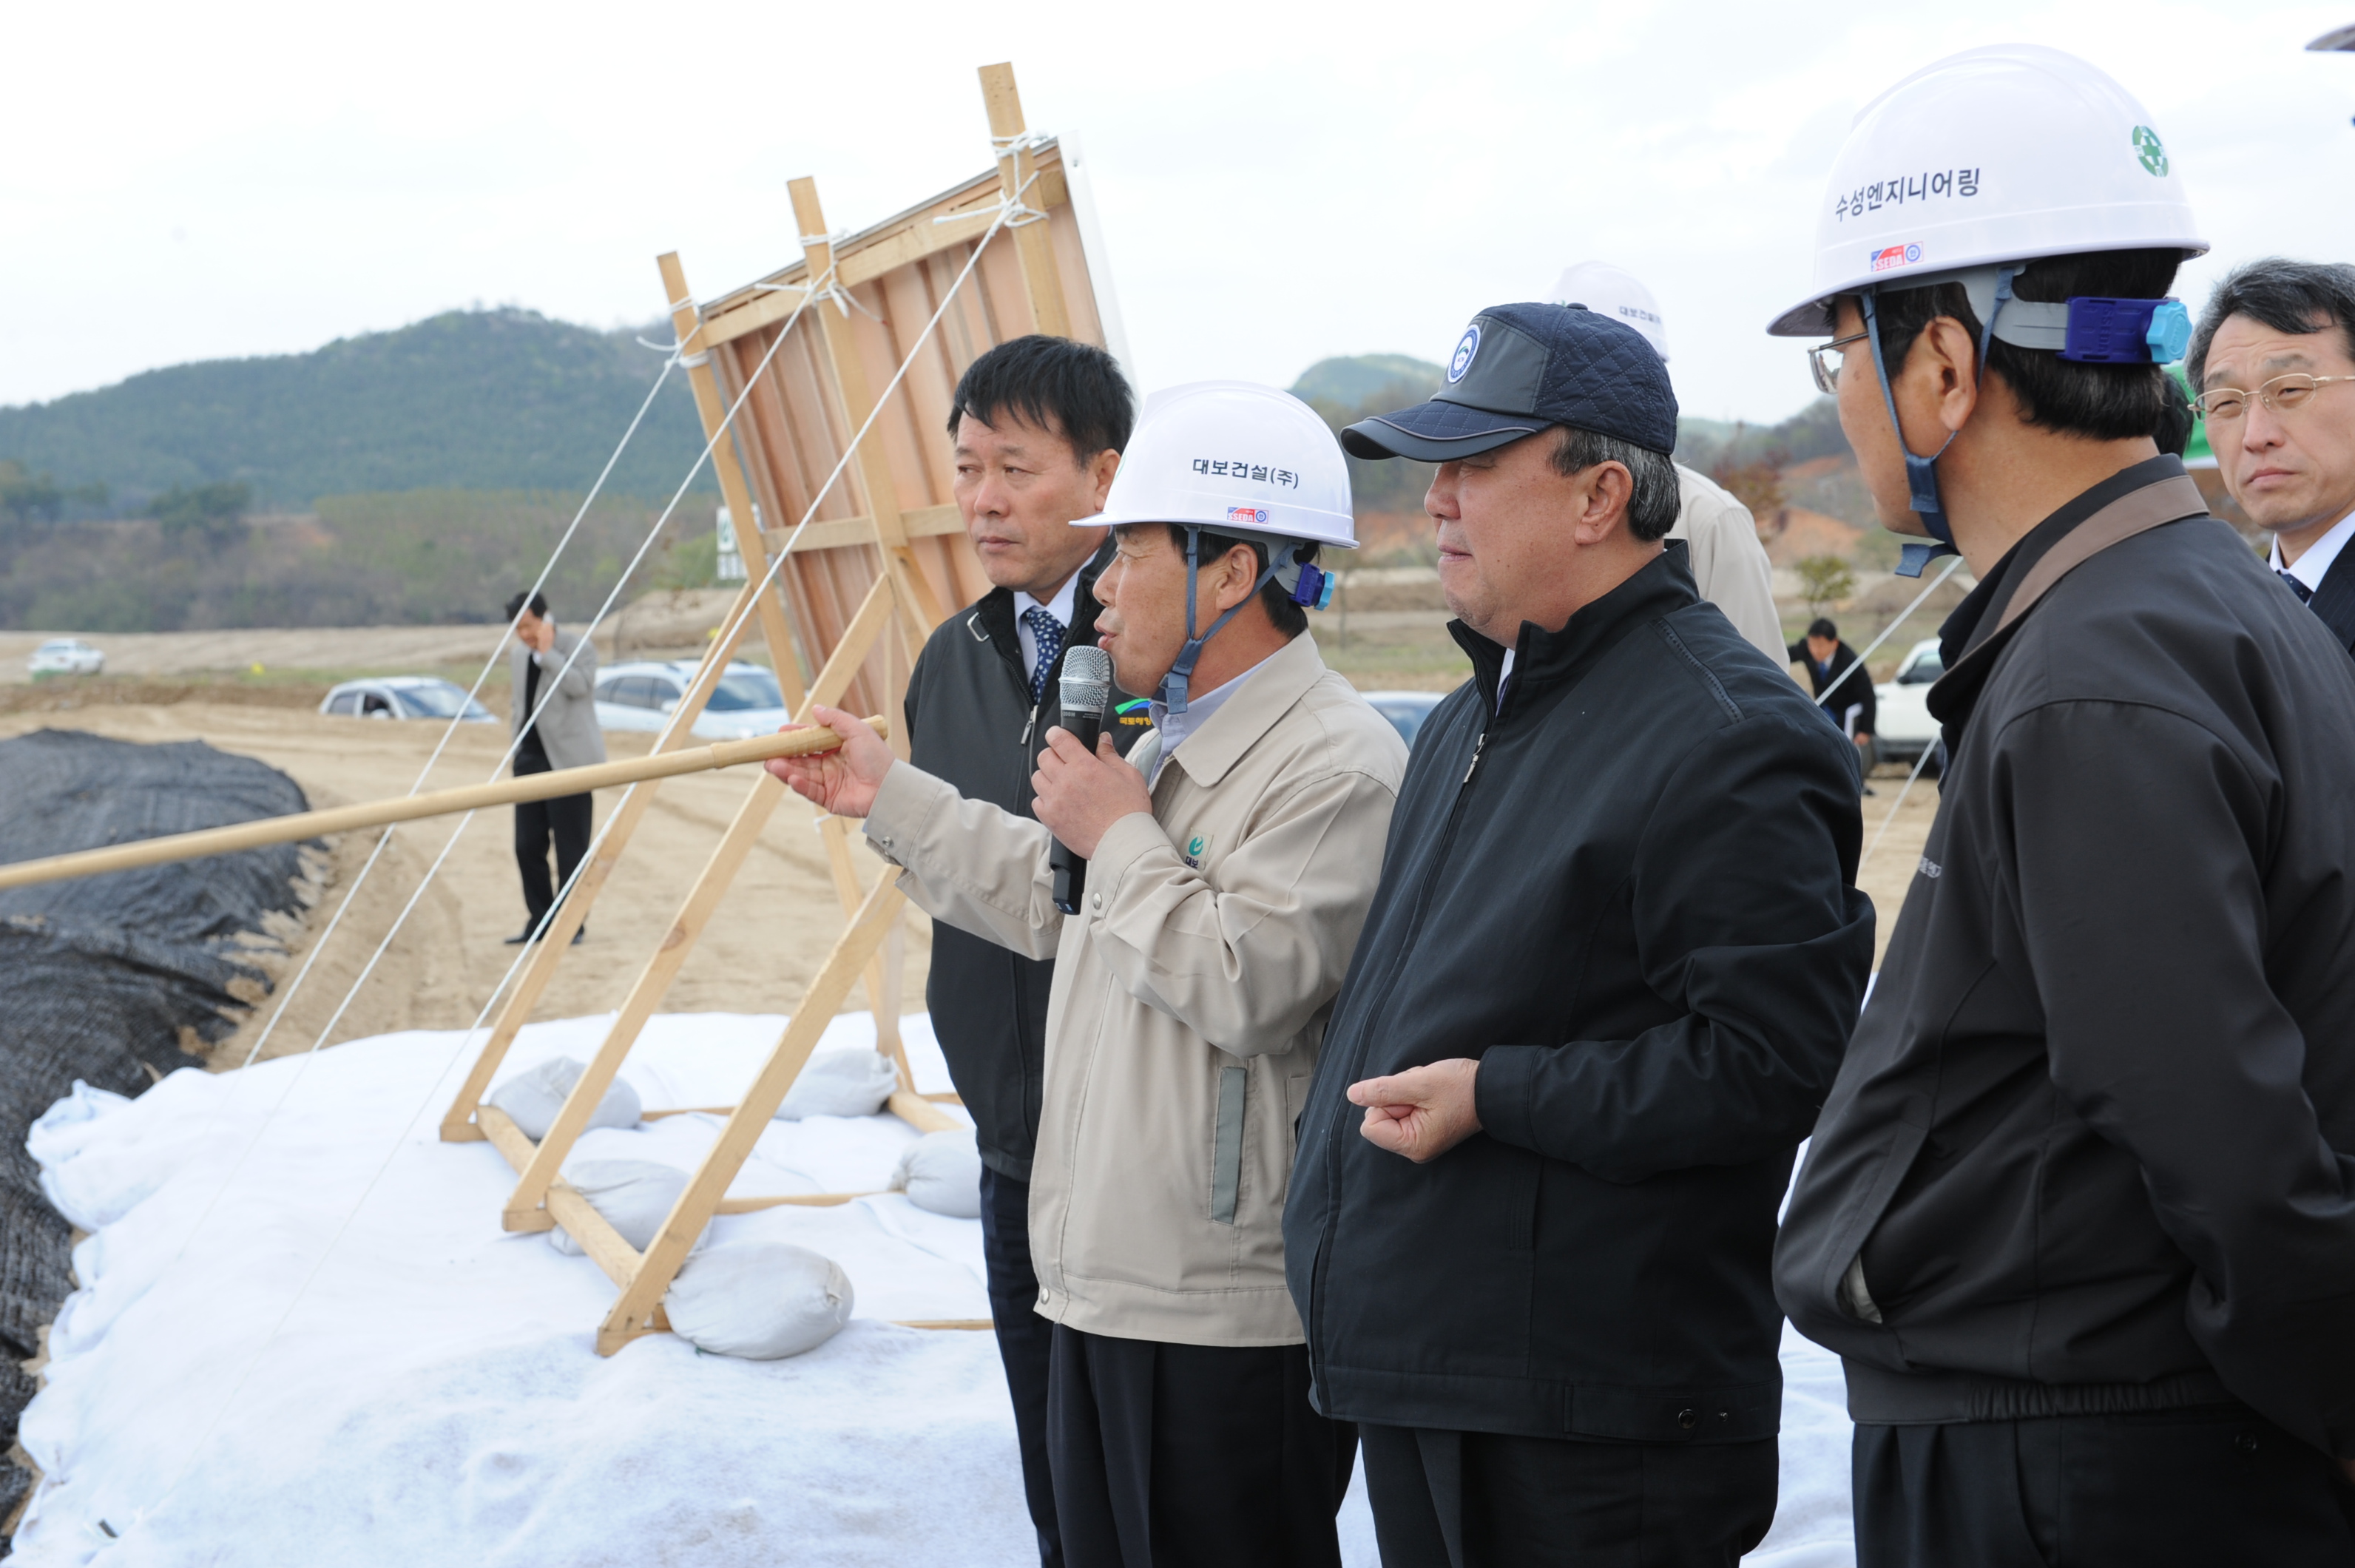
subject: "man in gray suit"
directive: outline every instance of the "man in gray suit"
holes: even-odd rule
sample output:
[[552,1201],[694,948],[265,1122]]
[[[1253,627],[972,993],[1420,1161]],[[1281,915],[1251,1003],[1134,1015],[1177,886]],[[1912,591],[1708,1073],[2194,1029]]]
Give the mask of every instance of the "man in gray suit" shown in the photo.
[[[585,635],[560,631],[549,614],[544,594],[516,595],[506,607],[517,638],[511,658],[511,723],[518,740],[512,766],[517,776],[603,763],[607,758],[594,709],[595,650]],[[514,844],[529,917],[524,931],[505,940],[511,945],[538,939],[557,901],[557,890],[568,883],[587,851],[591,834],[592,795],[583,793],[516,805]],[[556,857],[556,879],[552,884],[548,862],[551,838]]]

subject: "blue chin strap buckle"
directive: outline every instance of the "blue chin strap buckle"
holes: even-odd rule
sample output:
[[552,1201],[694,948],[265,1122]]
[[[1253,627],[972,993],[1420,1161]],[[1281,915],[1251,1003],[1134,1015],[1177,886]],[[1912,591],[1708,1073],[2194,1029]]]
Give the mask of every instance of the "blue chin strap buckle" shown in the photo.
[[[1910,541],[1902,546],[1897,575],[1917,579],[1931,560],[1956,552],[1950,525],[1943,509],[1934,464],[1960,432],[1950,432],[1937,452],[1927,456],[1916,455],[1907,447],[1882,354],[1877,317],[1876,290],[1867,288],[1859,297],[1874,368],[1906,466],[1910,490],[1909,504],[1937,543]],[[1988,347],[2003,307],[2012,301],[2012,283],[2019,269],[2016,267],[1997,268],[1993,297],[1984,315],[1975,376],[1983,380]]]
[[[1206,643],[1292,562],[1286,559],[1296,546],[1269,545],[1269,563],[1247,594],[1198,635],[1191,634],[1196,622],[1200,525],[1181,525],[1186,528],[1187,592],[1186,620],[1189,636],[1162,683],[1161,699],[1171,715],[1187,712],[1189,677]],[[1331,577],[1311,564],[1299,565],[1299,579],[1291,592],[1295,603],[1308,603],[1301,595],[1305,590],[1317,594],[1316,609],[1329,602],[1333,588]],[[1317,587],[1311,590],[1311,573]]]

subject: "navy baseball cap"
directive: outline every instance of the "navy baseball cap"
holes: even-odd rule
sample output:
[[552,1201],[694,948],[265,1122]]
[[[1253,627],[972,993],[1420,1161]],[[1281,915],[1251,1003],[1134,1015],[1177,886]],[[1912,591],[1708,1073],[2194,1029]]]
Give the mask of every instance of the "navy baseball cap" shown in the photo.
[[1433,463],[1481,453],[1559,424],[1615,437],[1667,455],[1676,447],[1678,407],[1665,363],[1636,329],[1581,304],[1523,303],[1489,307],[1476,317],[1454,347],[1441,388],[1424,403],[1354,423],[1340,433],[1346,450],[1361,458],[1404,457]]

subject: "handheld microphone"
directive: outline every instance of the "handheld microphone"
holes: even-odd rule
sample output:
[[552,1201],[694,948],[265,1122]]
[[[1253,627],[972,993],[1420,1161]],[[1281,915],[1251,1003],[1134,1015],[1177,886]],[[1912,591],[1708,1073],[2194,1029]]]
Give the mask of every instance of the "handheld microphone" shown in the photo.
[[[1076,645],[1066,648],[1059,687],[1061,726],[1092,753],[1097,748],[1104,711],[1112,692],[1113,671],[1110,655],[1094,646]],[[1077,914],[1084,885],[1088,861],[1057,840],[1050,850],[1054,905],[1064,914]]]

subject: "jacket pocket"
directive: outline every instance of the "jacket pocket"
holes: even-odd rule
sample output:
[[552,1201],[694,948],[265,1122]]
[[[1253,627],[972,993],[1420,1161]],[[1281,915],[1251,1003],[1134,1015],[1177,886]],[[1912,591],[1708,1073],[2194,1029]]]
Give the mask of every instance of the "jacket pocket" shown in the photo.
[[1216,1222],[1231,1225],[1235,1222],[1242,1157],[1244,1111],[1249,1074],[1246,1067],[1227,1066],[1220,1068],[1213,1153],[1210,1217]]

